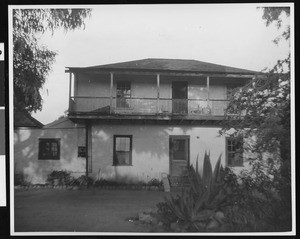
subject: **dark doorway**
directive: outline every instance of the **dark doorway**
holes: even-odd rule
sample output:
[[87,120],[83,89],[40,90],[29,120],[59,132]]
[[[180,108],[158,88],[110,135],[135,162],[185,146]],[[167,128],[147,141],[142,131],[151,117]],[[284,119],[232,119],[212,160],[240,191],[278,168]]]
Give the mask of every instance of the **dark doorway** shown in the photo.
[[172,82],[172,113],[179,114],[187,114],[188,112],[188,82],[184,81],[176,81]]

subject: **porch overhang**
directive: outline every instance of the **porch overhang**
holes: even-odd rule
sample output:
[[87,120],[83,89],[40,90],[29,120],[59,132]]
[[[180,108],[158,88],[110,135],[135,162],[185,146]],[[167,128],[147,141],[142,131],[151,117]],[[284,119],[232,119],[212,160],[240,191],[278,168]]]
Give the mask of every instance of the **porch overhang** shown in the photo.
[[71,114],[67,117],[75,123],[84,123],[88,121],[94,123],[96,122],[106,124],[104,123],[115,124],[140,124],[163,125],[192,125],[196,126],[207,125],[214,126],[218,127],[225,119],[225,116],[220,116],[204,115],[200,117],[196,116],[187,115],[185,116],[181,115],[177,115],[167,116],[156,114],[158,115],[90,115],[75,113],[77,114]]

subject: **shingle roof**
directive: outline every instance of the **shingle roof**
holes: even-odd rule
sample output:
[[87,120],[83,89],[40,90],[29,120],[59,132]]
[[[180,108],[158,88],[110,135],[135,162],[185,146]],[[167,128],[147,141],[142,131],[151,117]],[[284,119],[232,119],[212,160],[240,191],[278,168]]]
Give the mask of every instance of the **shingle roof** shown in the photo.
[[77,128],[84,127],[84,126],[77,124],[76,124],[69,119],[70,118],[66,116],[62,116],[52,122],[47,124],[42,128],[47,129],[51,128],[53,129],[57,128],[58,129],[66,129]]
[[194,60],[172,59],[168,59],[150,58],[148,59],[138,60],[118,63],[101,65],[96,66],[77,68],[79,67],[68,67],[72,72],[72,69],[77,70],[81,69],[82,70],[120,70],[120,71],[124,70],[147,71],[156,71],[179,72],[207,73],[239,74],[255,74],[259,72],[249,70],[232,67],[221,65],[205,62]]
[[14,108],[14,127],[25,127],[38,128],[42,128],[43,126],[43,124],[34,118],[27,112],[23,110],[16,108]]

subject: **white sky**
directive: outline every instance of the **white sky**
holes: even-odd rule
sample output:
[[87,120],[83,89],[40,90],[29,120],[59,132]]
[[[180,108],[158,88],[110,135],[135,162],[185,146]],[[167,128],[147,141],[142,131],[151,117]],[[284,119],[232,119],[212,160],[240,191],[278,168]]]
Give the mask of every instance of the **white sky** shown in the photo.
[[66,66],[89,66],[149,58],[160,58],[191,59],[203,61],[240,68],[259,71],[267,67],[273,66],[277,60],[286,57],[289,51],[289,46],[286,41],[276,45],[271,41],[281,33],[274,25],[266,27],[262,19],[262,11],[257,9],[255,5],[242,4],[230,5],[207,5],[199,4],[195,5],[132,5],[98,6],[93,9],[91,18],[86,19],[86,29],[65,33],[59,30],[52,36],[46,33],[41,40],[51,50],[58,52],[55,63],[42,92],[43,102],[43,110],[32,116],[45,124],[49,123],[61,116],[68,107],[69,76],[64,71]]

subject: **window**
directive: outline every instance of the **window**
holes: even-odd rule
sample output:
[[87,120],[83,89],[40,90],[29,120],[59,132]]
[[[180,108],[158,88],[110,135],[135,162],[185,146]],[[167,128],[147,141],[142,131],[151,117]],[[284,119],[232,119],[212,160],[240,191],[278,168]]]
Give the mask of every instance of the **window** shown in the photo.
[[114,166],[118,166],[122,165],[125,166],[132,165],[132,136],[130,135],[115,135],[114,138],[114,149],[113,164]]
[[84,146],[78,146],[78,157],[86,157],[86,147]]
[[59,160],[60,158],[60,139],[53,138],[51,139],[39,139],[39,159],[52,160]]
[[173,158],[171,159],[176,160],[187,160],[188,142],[188,140],[186,139],[172,139],[171,142],[170,149],[172,150]]
[[117,83],[117,108],[130,108],[131,89],[131,83],[128,81],[120,81],[118,82]]
[[227,166],[234,167],[239,166],[243,166],[243,139],[239,139],[231,137],[227,137],[229,138],[226,138],[226,152]]

